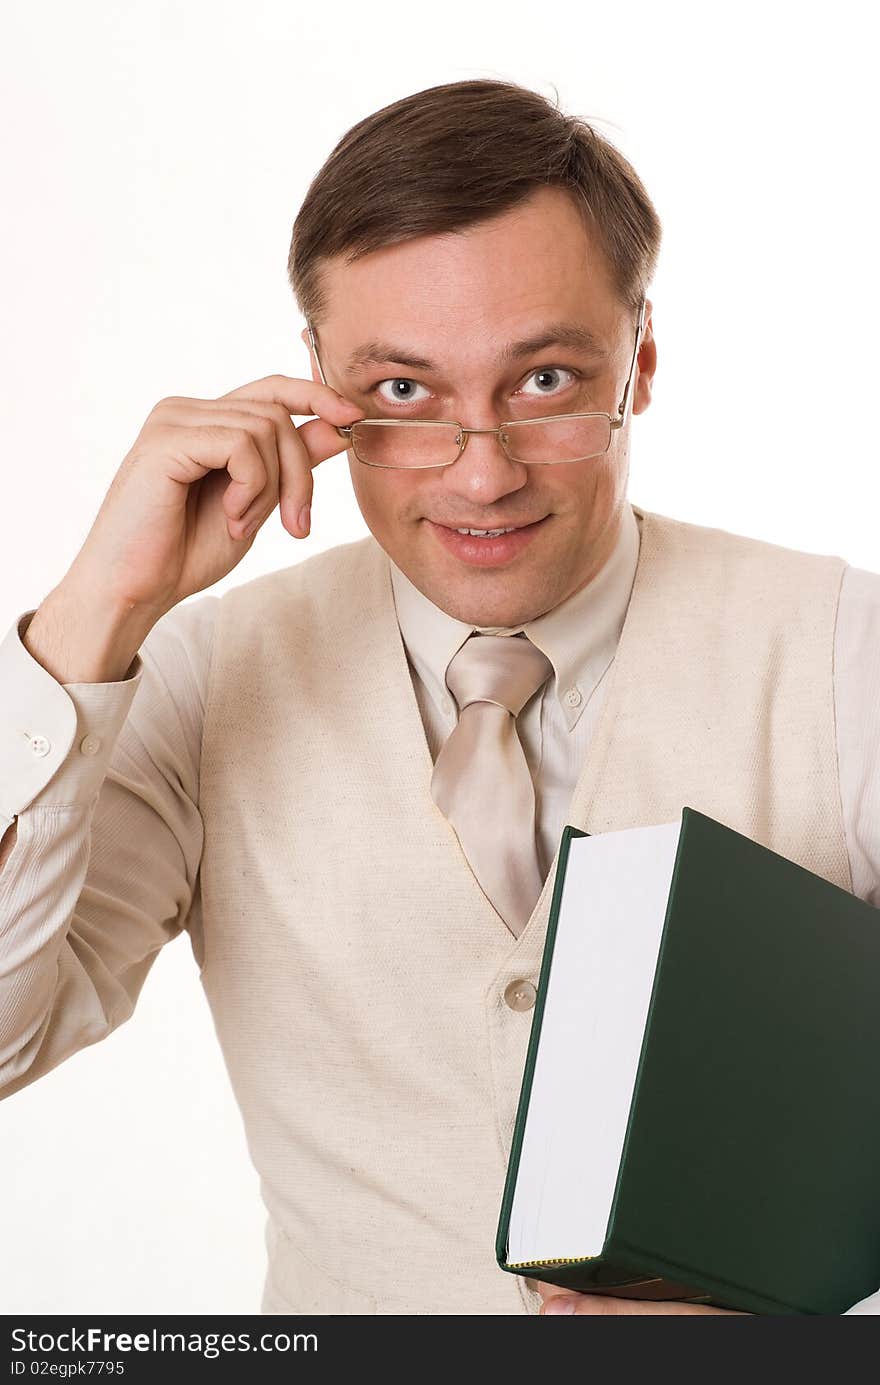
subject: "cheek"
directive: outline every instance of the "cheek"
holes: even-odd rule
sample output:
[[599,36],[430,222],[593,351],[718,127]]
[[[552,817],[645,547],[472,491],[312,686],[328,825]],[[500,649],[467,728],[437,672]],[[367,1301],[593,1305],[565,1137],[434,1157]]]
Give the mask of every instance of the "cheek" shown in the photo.
[[592,510],[611,485],[610,470],[607,457],[591,463],[572,464],[563,492],[568,507],[583,513]]
[[[591,476],[592,492],[597,495],[614,496],[618,494],[621,484],[626,479],[626,455],[624,446],[619,446],[612,449],[600,459]],[[626,441],[621,439],[621,444]]]
[[352,486],[360,508],[365,518],[371,518],[374,514],[379,518],[383,510],[379,494],[380,488],[379,479],[382,473],[375,469],[371,469],[360,462],[352,452],[347,453]]
[[350,452],[348,458],[353,490],[361,512],[371,531],[378,536],[393,534],[401,519],[409,512],[418,513],[417,507],[407,502],[414,478],[389,471],[365,466]]
[[567,531],[576,533],[578,543],[594,538],[601,534],[618,508],[621,500],[622,475],[618,460],[607,455],[594,465],[584,464],[584,469],[567,478],[564,485],[560,485],[555,493],[558,503],[556,508],[572,517],[572,522],[566,526]]

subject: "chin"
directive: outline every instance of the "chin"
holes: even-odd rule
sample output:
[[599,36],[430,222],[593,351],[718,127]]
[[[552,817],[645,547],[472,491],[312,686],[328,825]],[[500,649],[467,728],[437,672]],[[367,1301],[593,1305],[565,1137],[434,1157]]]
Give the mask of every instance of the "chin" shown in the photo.
[[505,569],[464,572],[451,570],[433,555],[427,562],[425,553],[409,546],[404,550],[401,545],[390,545],[377,533],[373,534],[395,564],[424,596],[440,609],[457,620],[476,626],[516,627],[549,610],[554,603],[553,583],[544,565],[532,563],[533,571]]
[[501,592],[496,596],[460,588],[456,589],[429,587],[424,592],[436,605],[460,621],[479,627],[516,627],[536,618],[549,607],[542,604],[533,588],[526,593]]

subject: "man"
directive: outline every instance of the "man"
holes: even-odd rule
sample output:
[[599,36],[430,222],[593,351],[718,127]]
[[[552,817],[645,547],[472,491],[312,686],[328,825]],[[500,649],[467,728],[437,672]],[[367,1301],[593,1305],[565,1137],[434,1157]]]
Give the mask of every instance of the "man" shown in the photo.
[[[187,927],[268,1207],[265,1313],[536,1313],[560,1291],[498,1270],[493,1245],[563,824],[595,832],[674,819],[687,802],[843,886],[880,902],[880,853],[863,786],[880,784],[878,748],[857,738],[880,687],[876,656],[861,655],[862,634],[880,631],[880,579],[843,563],[651,514],[627,502],[630,417],[647,409],[657,361],[648,286],[659,249],[660,222],[636,174],[611,146],[535,94],[509,84],[476,80],[419,92],[360,122],[342,139],[312,184],[295,224],[289,275],[304,315],[314,384],[271,376],[214,401],[162,400],[131,451],[71,572],[36,612],[25,612],[0,648],[7,744],[0,830],[17,817],[24,840],[5,839],[0,1094],[8,1096],[129,1017],[158,947]],[[312,466],[345,446],[368,537],[184,607],[179,602],[231,570],[276,504],[290,534],[308,533]],[[707,1306],[579,1297],[574,1313],[717,1313]],[[317,417],[293,429],[307,397]]]

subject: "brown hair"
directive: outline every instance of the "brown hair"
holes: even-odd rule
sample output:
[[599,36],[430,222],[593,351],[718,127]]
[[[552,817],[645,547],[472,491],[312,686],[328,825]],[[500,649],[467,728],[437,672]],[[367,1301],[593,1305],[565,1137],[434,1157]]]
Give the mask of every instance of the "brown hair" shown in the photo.
[[295,220],[287,268],[289,281],[304,317],[316,325],[327,304],[319,272],[323,261],[340,254],[350,262],[374,250],[419,236],[462,230],[512,208],[544,184],[570,189],[605,253],[621,300],[635,311],[655,273],[662,225],[638,175],[622,154],[583,119],[565,115],[543,95],[516,84],[492,79],[474,79],[439,85],[408,95],[359,121],[344,134],[313,179]]

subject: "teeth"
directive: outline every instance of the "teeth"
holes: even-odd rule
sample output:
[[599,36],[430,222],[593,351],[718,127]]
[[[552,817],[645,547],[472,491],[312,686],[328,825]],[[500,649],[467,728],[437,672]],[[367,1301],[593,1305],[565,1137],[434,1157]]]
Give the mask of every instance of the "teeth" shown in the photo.
[[462,534],[467,534],[475,536],[497,536],[509,532],[513,532],[513,529],[503,529],[485,530],[469,529],[456,529],[456,531]]

